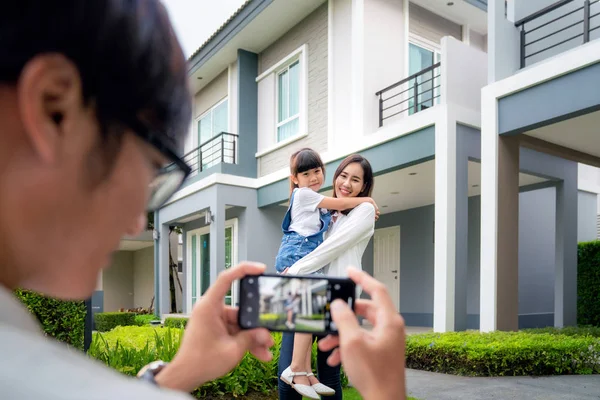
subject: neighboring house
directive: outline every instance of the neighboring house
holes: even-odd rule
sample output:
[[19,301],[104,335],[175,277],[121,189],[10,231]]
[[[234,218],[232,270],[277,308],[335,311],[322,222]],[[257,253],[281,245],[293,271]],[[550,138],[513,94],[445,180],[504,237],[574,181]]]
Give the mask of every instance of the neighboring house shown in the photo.
[[[520,220],[514,212],[519,203],[517,187],[517,170],[526,168],[522,148],[542,153],[547,158],[558,158],[563,163],[579,163],[600,167],[600,139],[598,135],[600,100],[598,85],[600,76],[600,24],[600,5],[598,1],[514,1],[495,1],[489,3],[489,84],[482,90],[482,206],[482,217],[486,222],[481,231],[481,330],[514,329],[518,326],[521,294],[514,278],[519,274],[518,256],[523,250],[523,244],[517,236]],[[548,174],[555,178],[556,198],[556,211],[552,226],[555,231],[555,256],[552,309],[555,326],[576,324],[577,302],[577,262],[578,218],[582,220],[581,207],[598,210],[594,194],[577,197],[577,183],[571,178],[572,172],[561,169]],[[598,180],[587,177],[581,181],[591,182],[597,186]],[[588,238],[595,238],[593,229],[586,229]],[[537,235],[531,228],[528,234]]]
[[[135,237],[126,237],[121,240],[119,248],[113,255],[111,265],[102,271],[99,275],[96,290],[92,298],[92,305],[94,312],[113,312],[121,309],[148,308],[153,304],[154,290],[154,255],[155,251],[152,230],[148,230]],[[181,247],[178,243],[182,236],[173,233],[171,239],[171,248],[175,263],[181,259]],[[182,297],[182,291],[175,285],[176,299],[178,310],[183,310]],[[180,269],[179,274],[179,280],[183,279]],[[167,265],[162,266],[168,269]]]
[[[377,176],[373,195],[382,213],[363,259],[364,269],[386,284],[407,325],[432,327],[437,331],[510,327],[490,322],[503,306],[493,273],[502,276],[487,252],[500,221],[491,208],[497,201],[480,197],[482,185],[488,192],[496,177],[481,159],[487,155],[485,131],[482,147],[482,122],[493,129],[496,119],[490,107],[482,109],[482,90],[503,64],[519,57],[518,29],[504,18],[504,1],[491,2],[489,16],[486,1],[470,0],[443,1],[435,0],[248,0],[189,58],[189,79],[194,92],[194,116],[185,145],[185,158],[194,171],[183,187],[155,216],[155,280],[157,312],[168,315],[168,228],[174,225],[182,228],[183,314],[187,314],[221,271],[243,260],[263,261],[272,272],[289,195],[289,156],[296,150],[307,145],[320,152],[328,170],[323,192],[331,195],[332,175],[342,158],[357,151],[369,159]],[[578,162],[525,148],[520,150],[520,166],[511,171],[511,219],[511,250],[503,247],[500,256],[510,250],[510,288],[513,302],[518,295],[518,327],[562,325],[563,321],[554,304],[562,300],[554,270],[575,269],[578,220],[596,224],[598,185],[578,192]],[[518,123],[540,113],[554,111],[547,96],[526,104],[520,101]],[[561,101],[575,105],[578,89],[563,87]],[[235,286],[225,302],[237,304]],[[569,226],[569,235],[561,235],[562,226]],[[578,196],[584,206],[577,211]],[[504,75],[508,76],[518,70],[517,66]]]

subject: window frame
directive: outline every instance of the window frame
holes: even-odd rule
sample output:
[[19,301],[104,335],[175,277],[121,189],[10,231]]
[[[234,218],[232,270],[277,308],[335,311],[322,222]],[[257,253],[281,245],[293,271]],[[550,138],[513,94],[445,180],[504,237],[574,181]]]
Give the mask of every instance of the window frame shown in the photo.
[[[302,95],[301,91],[302,81],[302,68],[303,68],[300,56],[296,56],[287,62],[284,67],[281,68],[275,72],[275,143],[277,144],[298,136],[301,132],[300,119],[302,111]],[[288,114],[289,116],[289,91],[290,83],[289,85],[290,67],[298,63],[299,72],[298,73],[298,105],[299,105],[297,114],[287,118],[280,122],[278,121],[279,117],[279,96],[280,90],[279,78],[283,73],[288,72],[287,81],[288,99],[287,104]],[[279,140],[278,130],[279,128],[296,119],[298,119],[298,131],[293,135],[284,139]]]
[[[211,116],[211,130],[215,129],[214,128],[214,120],[213,116],[214,110],[225,102],[229,100],[229,96],[228,95],[223,98],[214,104],[204,112],[195,119],[195,133],[197,146],[195,147],[198,148],[205,143],[210,140],[205,141],[204,143],[200,142],[200,121],[210,114]],[[228,102],[227,107],[227,119],[226,132],[230,131],[230,105]],[[211,138],[215,137],[215,132],[213,130]],[[218,135],[221,132],[217,132]]]

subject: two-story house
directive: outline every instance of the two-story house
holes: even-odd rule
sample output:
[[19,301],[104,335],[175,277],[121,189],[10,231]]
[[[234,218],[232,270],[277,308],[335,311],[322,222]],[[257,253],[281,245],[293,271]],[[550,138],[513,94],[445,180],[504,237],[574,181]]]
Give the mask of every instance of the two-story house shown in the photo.
[[[524,244],[518,237],[520,217],[515,211],[519,203],[517,172],[525,168],[524,149],[560,159],[564,165],[577,163],[600,167],[600,141],[598,134],[600,99],[600,40],[600,3],[596,0],[544,1],[513,1],[489,3],[489,83],[482,91],[482,174],[481,217],[487,221],[481,232],[481,330],[517,329],[521,304],[519,290],[515,278],[523,267],[517,260]],[[582,208],[595,202],[594,195],[577,198],[577,182],[570,177],[576,175],[569,167],[554,170],[556,212],[553,224],[555,228],[555,262],[553,279],[553,303],[554,325],[575,325],[577,308],[577,227],[574,222],[582,218]]]
[[[194,96],[194,116],[185,146],[185,158],[194,171],[183,187],[155,216],[155,290],[157,311],[164,316],[169,311],[168,230],[173,224],[183,229],[183,311],[185,315],[222,270],[242,260],[264,261],[272,272],[282,233],[281,222],[289,200],[289,156],[306,145],[320,152],[328,170],[323,192],[331,195],[331,176],[342,158],[357,151],[370,160],[376,175],[374,197],[383,212],[363,259],[363,268],[386,284],[407,324],[441,331],[539,326],[567,323],[558,305],[567,294],[559,289],[563,271],[573,271],[579,220],[596,222],[596,193],[577,213],[577,201],[588,195],[578,190],[578,160],[529,147],[518,150],[520,163],[502,175],[485,160],[499,158],[497,124],[507,133],[514,133],[522,126],[538,129],[533,120],[537,113],[554,122],[556,110],[548,100],[554,97],[573,107],[581,89],[558,86],[562,96],[520,97],[506,109],[522,116],[499,118],[494,98],[515,93],[517,85],[501,83],[501,79],[513,79],[525,88],[545,78],[545,74],[529,73],[528,80],[508,76],[519,70],[519,30],[505,15],[505,1],[461,0],[248,0],[189,58],[189,77]],[[516,326],[496,323],[504,307],[518,319]],[[583,50],[581,57],[569,60],[568,66],[593,57]],[[225,302],[237,303],[235,286]],[[562,65],[542,69],[559,75]],[[497,208],[513,215],[509,218],[499,213]],[[506,152],[509,162],[517,156]]]

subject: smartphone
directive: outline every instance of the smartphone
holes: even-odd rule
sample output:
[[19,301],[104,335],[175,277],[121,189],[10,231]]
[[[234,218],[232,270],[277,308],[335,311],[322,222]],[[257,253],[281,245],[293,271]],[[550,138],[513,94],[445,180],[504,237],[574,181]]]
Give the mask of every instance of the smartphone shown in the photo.
[[356,292],[356,285],[352,280],[348,279],[323,276],[295,276],[268,274],[246,276],[240,280],[239,289],[239,306],[238,321],[241,329],[266,328],[271,331],[333,334],[337,333],[337,328],[331,318],[330,311],[330,304],[336,299],[341,299],[347,302],[354,312]]

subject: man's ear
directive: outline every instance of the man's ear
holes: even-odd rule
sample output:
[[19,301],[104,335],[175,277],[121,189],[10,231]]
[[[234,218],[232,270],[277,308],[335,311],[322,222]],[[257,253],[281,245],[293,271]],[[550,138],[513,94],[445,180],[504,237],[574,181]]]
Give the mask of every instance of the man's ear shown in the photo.
[[80,75],[74,64],[64,56],[59,54],[46,54],[37,56],[28,62],[23,69],[17,84],[17,91],[20,113],[25,132],[35,151],[44,162],[53,163],[59,158],[65,138],[65,126],[68,121],[73,119],[83,106]]

